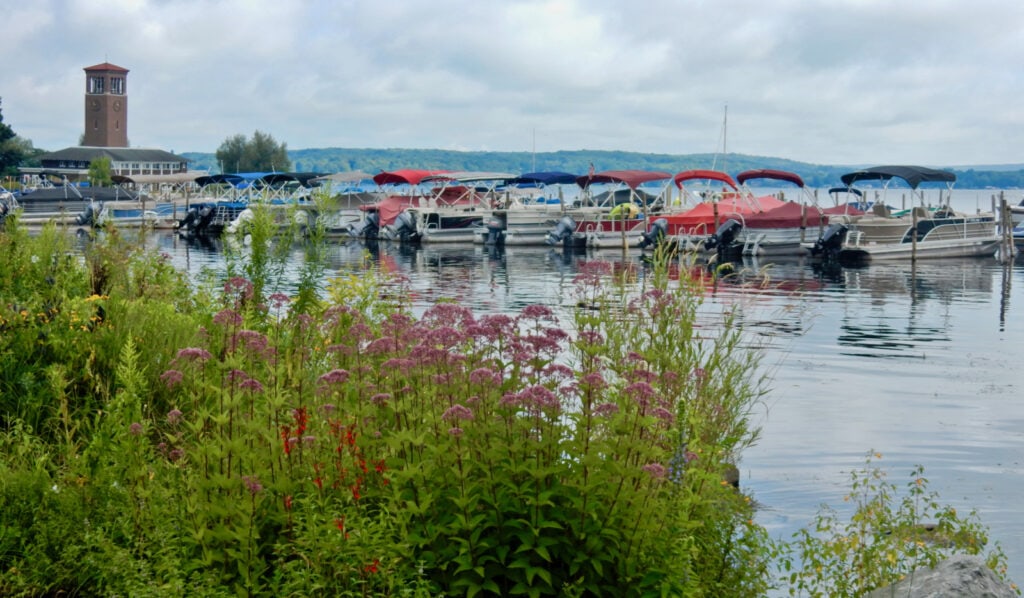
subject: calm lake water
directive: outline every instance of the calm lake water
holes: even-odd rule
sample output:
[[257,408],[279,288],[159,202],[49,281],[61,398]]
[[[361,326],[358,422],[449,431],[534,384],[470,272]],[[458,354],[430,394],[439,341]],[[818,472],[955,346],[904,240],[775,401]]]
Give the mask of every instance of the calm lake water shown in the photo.
[[[708,313],[742,304],[746,329],[769,343],[764,364],[772,379],[770,391],[755,415],[763,433],[759,442],[741,456],[741,483],[763,506],[758,520],[776,535],[788,538],[795,530],[811,524],[820,504],[827,503],[846,515],[851,507],[844,502],[852,470],[863,467],[868,452],[879,452],[890,480],[904,488],[915,465],[923,465],[932,490],[962,513],[975,509],[1009,557],[1011,579],[1024,582],[1024,520],[1018,503],[1024,491],[1024,409],[1017,369],[1024,358],[1024,263],[1003,266],[993,259],[872,266],[821,273],[809,261],[794,258],[770,264],[754,262],[741,263],[741,283],[721,283],[705,296]],[[513,312],[536,302],[562,309],[565,323],[573,306],[573,279],[581,262],[606,259],[619,268],[634,268],[641,282],[646,272],[638,252],[605,251],[575,254],[547,248],[509,248],[499,251],[473,245],[408,247],[382,243],[370,249],[357,241],[330,245],[330,274],[360,272],[371,266],[406,275],[415,304],[421,308],[443,298],[457,299],[478,313]],[[146,241],[193,274],[207,268],[223,271],[225,262],[220,245],[189,242],[172,234],[156,232]],[[767,266],[767,278],[753,275]]]

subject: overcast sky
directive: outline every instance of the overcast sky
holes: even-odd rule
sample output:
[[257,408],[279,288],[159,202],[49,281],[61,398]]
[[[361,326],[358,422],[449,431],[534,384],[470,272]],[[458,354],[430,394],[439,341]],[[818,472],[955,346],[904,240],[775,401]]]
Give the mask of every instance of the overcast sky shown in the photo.
[[50,150],[76,145],[84,126],[84,67],[107,61],[128,69],[129,139],[132,146],[212,153],[228,136],[264,131],[294,149],[333,147],[386,148],[435,148],[477,151],[615,150],[679,154],[713,152],[723,148],[723,115],[728,114],[724,144],[728,151],[825,164],[916,164],[937,166],[1024,163],[1024,2],[1004,0],[238,0],[0,0],[4,24],[0,60],[0,93],[4,121],[37,147]]

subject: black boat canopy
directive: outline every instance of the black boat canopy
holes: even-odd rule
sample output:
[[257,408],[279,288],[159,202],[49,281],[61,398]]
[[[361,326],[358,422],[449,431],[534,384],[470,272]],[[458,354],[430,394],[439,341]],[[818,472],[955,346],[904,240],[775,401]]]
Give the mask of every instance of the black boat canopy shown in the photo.
[[928,168],[919,166],[879,166],[842,175],[841,180],[845,185],[850,186],[857,181],[870,180],[877,180],[888,181],[895,177],[905,180],[914,190],[923,182],[941,182],[952,183],[956,181],[956,177],[953,172]]
[[862,197],[863,195],[862,191],[856,188],[850,187],[833,187],[828,190],[828,194],[841,193],[851,193],[858,196]]
[[517,185],[530,185],[575,184],[578,176],[570,173],[555,171],[549,171],[545,172],[535,172],[522,174],[515,178],[508,181],[508,184]]

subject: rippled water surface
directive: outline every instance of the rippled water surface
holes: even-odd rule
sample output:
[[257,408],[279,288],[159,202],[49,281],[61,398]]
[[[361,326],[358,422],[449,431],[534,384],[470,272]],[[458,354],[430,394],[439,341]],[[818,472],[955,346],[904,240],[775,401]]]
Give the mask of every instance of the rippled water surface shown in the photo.
[[[769,265],[755,262],[740,264],[739,282],[719,284],[708,292],[706,310],[742,305],[745,328],[770,343],[764,363],[772,377],[771,389],[757,413],[762,439],[741,456],[741,482],[764,507],[758,519],[774,533],[786,537],[811,522],[820,504],[827,503],[844,513],[850,471],[863,466],[869,450],[879,452],[890,479],[902,487],[918,463],[942,500],[963,512],[975,509],[1009,557],[1011,578],[1024,582],[1024,518],[1018,505],[1024,490],[1024,410],[1018,373],[1024,350],[1024,264],[1005,267],[990,259],[873,266],[824,273],[796,258]],[[647,274],[638,254],[607,251],[577,255],[543,247],[489,250],[481,246],[428,246],[418,249],[386,244],[368,248],[358,243],[335,243],[330,246],[330,272],[359,273],[371,266],[406,275],[415,303],[421,308],[441,298],[458,299],[479,313],[512,312],[537,302],[569,311],[574,305],[573,280],[581,262],[603,259],[634,272],[639,285]],[[191,243],[170,234],[156,234],[147,241],[194,274],[205,268],[225,269],[220,245]],[[303,254],[296,250],[294,271]]]

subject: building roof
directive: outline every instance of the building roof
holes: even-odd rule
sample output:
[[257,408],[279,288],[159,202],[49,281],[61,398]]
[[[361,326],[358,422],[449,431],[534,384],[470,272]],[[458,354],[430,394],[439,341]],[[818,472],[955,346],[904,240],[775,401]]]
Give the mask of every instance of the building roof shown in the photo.
[[42,162],[58,160],[73,161],[83,161],[87,162],[100,157],[107,157],[117,162],[187,162],[188,159],[160,149],[98,147],[84,146],[75,146],[41,155],[38,159]]
[[193,183],[197,179],[208,174],[206,171],[188,171],[163,174],[138,175],[119,175],[115,174],[110,177],[115,184],[133,184],[138,185],[168,183],[177,184]]
[[130,71],[123,67],[118,66],[108,62],[103,63],[88,67],[86,67],[82,70],[89,71],[117,71],[126,73]]

